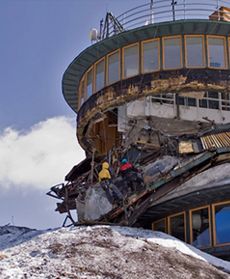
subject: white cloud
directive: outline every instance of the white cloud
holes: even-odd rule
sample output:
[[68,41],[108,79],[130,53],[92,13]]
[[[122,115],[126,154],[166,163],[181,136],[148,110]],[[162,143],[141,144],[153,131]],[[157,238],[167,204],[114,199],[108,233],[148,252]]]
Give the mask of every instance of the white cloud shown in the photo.
[[79,163],[85,156],[83,151],[77,142],[75,128],[75,121],[72,119],[64,117],[55,117],[39,123],[31,127],[30,131],[25,131],[21,132],[11,128],[6,128],[0,135],[0,186],[3,187],[15,186],[26,187],[33,187],[43,189],[49,189],[50,186],[64,181],[65,176],[75,164]]

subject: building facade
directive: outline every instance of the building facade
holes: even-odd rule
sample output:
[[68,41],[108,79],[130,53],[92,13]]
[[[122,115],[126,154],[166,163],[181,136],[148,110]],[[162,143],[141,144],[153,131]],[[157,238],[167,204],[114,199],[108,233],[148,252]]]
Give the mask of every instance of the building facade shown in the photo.
[[[148,156],[157,154],[155,160],[168,154],[178,158],[178,167],[181,171],[180,178],[171,172],[170,180],[166,176],[167,183],[175,184],[168,191],[148,199],[147,205],[132,225],[137,225],[166,232],[208,252],[226,259],[230,259],[230,163],[230,4],[226,1],[205,1],[199,5],[184,1],[150,1],[147,4],[137,7],[118,17],[108,13],[99,33],[94,36],[95,42],[76,57],[65,71],[62,82],[63,94],[68,104],[77,114],[77,137],[89,161],[93,158],[103,158],[116,149],[127,148],[131,145],[138,146],[139,150],[148,150]],[[66,177],[70,183],[78,178],[73,169]],[[74,209],[74,202],[68,209]],[[184,159],[187,163],[182,170]],[[138,162],[144,165],[144,161]]]

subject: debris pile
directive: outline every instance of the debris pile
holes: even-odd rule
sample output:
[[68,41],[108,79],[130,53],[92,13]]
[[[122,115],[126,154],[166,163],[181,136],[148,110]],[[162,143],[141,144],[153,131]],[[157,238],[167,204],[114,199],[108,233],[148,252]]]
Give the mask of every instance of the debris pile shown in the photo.
[[[220,164],[229,162],[230,158],[230,125],[213,125],[212,122],[209,126],[200,125],[198,130],[190,134],[182,127],[178,133],[174,130],[168,133],[154,129],[149,126],[133,131],[133,126],[125,138],[124,144],[109,151],[107,157],[98,157],[94,155],[86,159],[72,169],[66,177],[67,183],[53,186],[47,194],[62,201],[57,204],[57,210],[61,213],[68,213],[63,225],[66,226],[69,220],[75,225],[77,221],[72,218],[71,211],[77,209],[78,217],[77,223],[112,223],[129,225],[130,226],[137,225],[138,219],[151,205],[153,200],[159,199],[195,176]],[[98,175],[101,169],[101,164],[106,161],[109,162],[110,166],[111,179],[109,179],[98,182]],[[131,162],[131,167],[129,172],[122,172],[122,160]],[[135,123],[134,127],[140,127]]]

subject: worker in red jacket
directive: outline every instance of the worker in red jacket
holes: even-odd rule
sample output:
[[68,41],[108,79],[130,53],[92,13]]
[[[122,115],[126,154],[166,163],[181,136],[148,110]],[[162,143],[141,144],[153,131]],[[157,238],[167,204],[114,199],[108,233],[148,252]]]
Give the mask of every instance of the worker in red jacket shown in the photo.
[[133,170],[131,169],[135,170],[134,169],[133,165],[129,162],[128,161],[126,158],[123,158],[121,162],[121,165],[119,170],[120,174],[121,174],[127,173],[128,170]]
[[121,161],[121,165],[119,169],[119,176],[120,174],[123,178],[124,186],[125,187],[129,190],[129,188],[132,192],[136,192],[139,185],[137,184],[140,184],[140,186],[143,182],[143,180],[141,176],[138,172],[138,169],[135,168],[132,163],[131,163],[125,158],[124,157]]

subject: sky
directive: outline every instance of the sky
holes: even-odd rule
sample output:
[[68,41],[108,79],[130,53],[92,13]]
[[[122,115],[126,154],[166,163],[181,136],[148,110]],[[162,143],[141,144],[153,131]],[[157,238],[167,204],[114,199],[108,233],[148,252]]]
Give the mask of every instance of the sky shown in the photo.
[[10,224],[40,229],[52,228],[61,226],[65,216],[54,211],[58,201],[46,195],[51,186],[64,182],[65,175],[78,163],[84,158],[84,153],[77,142],[76,135],[76,115],[64,100],[61,89],[61,82],[63,74],[67,67],[78,54],[91,44],[89,37],[90,29],[94,27],[99,28],[99,22],[105,15],[107,11],[112,11],[114,15],[118,15],[131,8],[148,1],[140,0],[6,0],[0,0],[0,34],[1,38],[0,49],[0,175],[0,226]]

